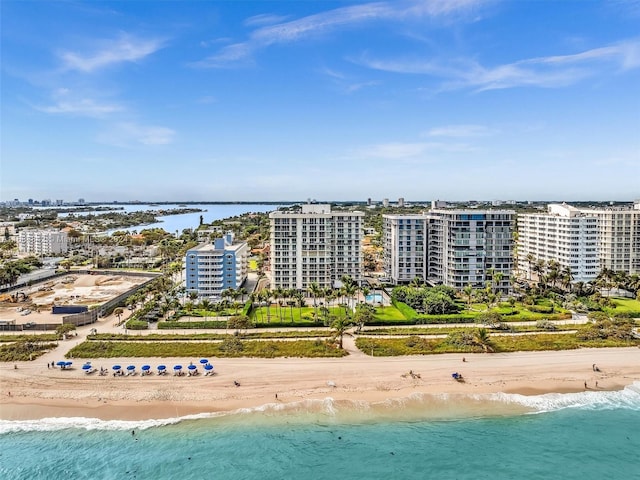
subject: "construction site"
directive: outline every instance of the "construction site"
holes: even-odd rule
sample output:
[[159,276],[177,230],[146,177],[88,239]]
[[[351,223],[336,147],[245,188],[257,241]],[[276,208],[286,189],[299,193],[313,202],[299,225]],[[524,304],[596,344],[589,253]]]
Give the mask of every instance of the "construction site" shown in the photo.
[[65,310],[58,307],[77,307],[79,311],[100,305],[128,291],[145,282],[148,278],[141,276],[137,276],[106,274],[69,274],[28,287],[5,293],[0,294],[0,327],[4,325],[23,325],[25,329],[42,324],[61,324],[63,315],[52,313],[55,306],[60,311]]

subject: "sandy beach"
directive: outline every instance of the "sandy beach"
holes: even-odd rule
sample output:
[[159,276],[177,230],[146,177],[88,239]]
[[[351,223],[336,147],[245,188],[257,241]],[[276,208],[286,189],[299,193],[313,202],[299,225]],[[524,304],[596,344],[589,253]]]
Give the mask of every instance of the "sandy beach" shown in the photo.
[[[338,359],[252,359],[209,359],[215,367],[216,376],[157,376],[155,366],[165,364],[170,371],[174,364],[188,365],[191,360],[196,366],[199,359],[172,358],[94,359],[92,365],[109,369],[109,375],[85,374],[81,368],[83,360],[76,360],[72,369],[47,368],[45,357],[34,362],[0,365],[0,418],[6,420],[23,420],[53,417],[86,417],[107,420],[137,420],[171,418],[206,412],[226,412],[269,404],[287,404],[310,400],[332,399],[374,403],[407,398],[417,393],[432,394],[477,394],[501,392],[534,395],[553,392],[564,393],[585,391],[585,381],[589,391],[619,390],[640,379],[640,348],[610,348],[564,351],[493,354],[467,354],[463,363],[461,354],[401,357],[372,357],[359,353]],[[111,367],[115,364],[141,366],[146,363],[152,366],[154,374],[147,376],[113,377]],[[464,374],[465,382],[457,382],[450,377],[453,372]],[[599,372],[593,371],[592,364],[598,364]]]

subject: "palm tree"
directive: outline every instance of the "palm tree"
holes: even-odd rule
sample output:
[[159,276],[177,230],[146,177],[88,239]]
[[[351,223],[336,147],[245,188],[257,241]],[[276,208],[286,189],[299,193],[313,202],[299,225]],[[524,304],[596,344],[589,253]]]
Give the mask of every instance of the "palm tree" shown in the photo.
[[200,303],[200,307],[204,310],[205,318],[205,322],[207,318],[209,310],[211,309],[213,305],[211,301],[210,300],[205,298]]
[[344,334],[348,329],[351,325],[351,319],[344,317],[336,317],[331,324],[331,327],[334,334],[334,339],[338,339],[339,342],[338,345],[341,350],[343,347],[343,338]]
[[316,319],[318,315],[317,309],[318,307],[317,301],[317,298],[322,295],[322,290],[318,283],[317,282],[313,282],[309,285],[308,290],[311,295],[312,295],[313,299],[313,303],[315,315]]
[[467,299],[467,309],[470,310],[470,306],[473,298],[474,290],[471,284],[469,282],[463,289],[463,293],[466,295]]
[[118,320],[118,324],[120,324],[121,317],[124,312],[123,308],[119,307],[115,309],[114,309],[113,313],[115,314]]
[[305,304],[305,296],[303,291],[301,290],[296,290],[294,297],[296,301],[297,305],[299,309],[300,318],[302,318],[302,309]]
[[492,352],[493,350],[492,345],[491,347],[490,337],[486,329],[480,327],[474,334],[474,340],[475,344],[483,348],[484,352]]
[[526,254],[526,258],[528,265],[528,271],[529,281],[531,281],[532,277],[532,267],[534,264],[536,260],[535,256],[531,253]]

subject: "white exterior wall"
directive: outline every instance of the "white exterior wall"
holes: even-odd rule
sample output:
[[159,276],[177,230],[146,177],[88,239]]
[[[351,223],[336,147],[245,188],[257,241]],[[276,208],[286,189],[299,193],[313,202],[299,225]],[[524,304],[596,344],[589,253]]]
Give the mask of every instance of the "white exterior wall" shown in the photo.
[[385,274],[394,284],[409,283],[416,277],[426,280],[426,217],[422,215],[383,215],[384,269]]
[[527,258],[529,253],[537,260],[553,260],[566,267],[570,267],[575,281],[588,282],[594,280],[603,268],[634,274],[640,273],[640,204],[635,203],[633,208],[599,209],[582,209],[563,204],[549,204],[547,214],[523,214],[518,217],[519,233],[518,247],[519,269],[520,274],[528,279],[532,278],[531,266]]
[[286,212],[276,211],[270,213],[271,247],[271,256],[270,261],[272,280],[272,288],[292,288],[306,290],[313,282],[324,288],[333,287],[342,276],[348,275],[358,282],[362,277],[362,219],[364,212],[332,212],[330,205],[314,204],[303,205],[301,212]]
[[32,253],[38,255],[50,255],[68,252],[68,234],[65,232],[50,230],[21,230],[18,234],[18,248],[20,253]]
[[[597,221],[594,216],[584,215],[576,209],[549,205],[550,214],[524,214],[518,216],[518,266],[520,274],[525,278],[529,280],[533,278],[532,268],[537,260],[543,260],[547,262],[553,260],[563,267],[570,267],[575,282],[588,282],[594,280],[600,272],[598,250],[598,230]],[[530,254],[536,260],[532,263],[527,259]]]

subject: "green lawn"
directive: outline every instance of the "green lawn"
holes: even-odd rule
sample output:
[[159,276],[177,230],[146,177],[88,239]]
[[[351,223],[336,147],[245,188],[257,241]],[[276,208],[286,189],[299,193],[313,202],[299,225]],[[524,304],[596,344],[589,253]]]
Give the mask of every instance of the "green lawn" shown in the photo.
[[405,317],[399,309],[393,306],[385,306],[381,307],[377,307],[376,311],[374,316],[376,320],[385,321],[396,321],[400,323],[406,321]]
[[612,298],[613,303],[615,304],[615,308],[606,308],[604,309],[609,315],[613,314],[626,313],[632,316],[640,316],[640,303],[638,300],[626,298],[619,298],[615,297],[617,298]]
[[[290,323],[295,326],[296,323],[307,322],[313,322],[316,311],[321,323],[325,317],[321,308],[307,307],[281,307],[272,306],[268,309],[265,307],[259,307],[253,310],[250,315],[250,319],[257,324],[280,323]],[[345,309],[342,307],[329,307],[329,314],[341,318],[345,316]]]

